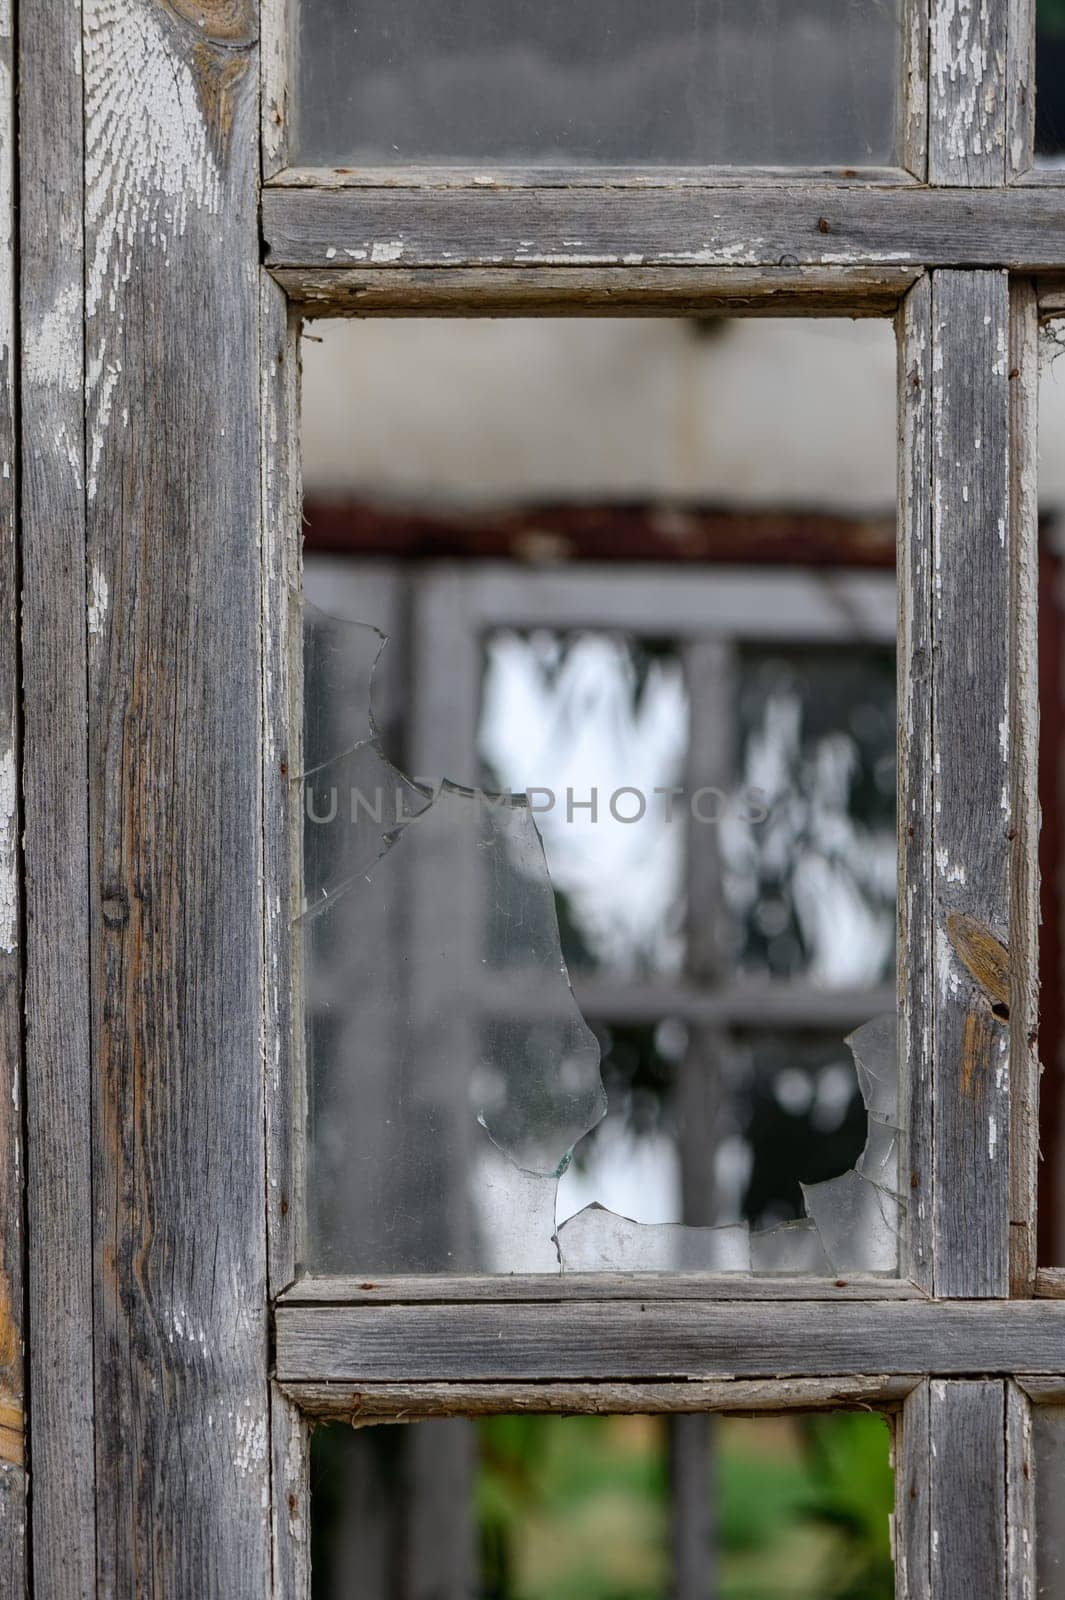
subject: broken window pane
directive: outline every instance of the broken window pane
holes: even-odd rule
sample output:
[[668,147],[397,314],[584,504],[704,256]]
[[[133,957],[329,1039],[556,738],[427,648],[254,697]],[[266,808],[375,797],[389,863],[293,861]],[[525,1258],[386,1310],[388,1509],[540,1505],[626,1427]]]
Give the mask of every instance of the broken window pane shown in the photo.
[[1037,166],[1060,167],[1065,159],[1065,5],[1062,0],[1036,0],[1036,42],[1035,63],[1036,85],[1035,124],[1035,154]]
[[[309,1176],[304,1262],[315,1270],[362,1273],[623,1271],[896,1272],[899,1249],[897,1068],[894,1011],[894,533],[890,517],[853,509],[891,490],[890,451],[839,470],[821,432],[788,454],[825,367],[824,415],[846,382],[851,425],[878,439],[877,416],[891,428],[892,355],[859,326],[722,327],[538,323],[422,325],[393,352],[376,327],[359,354],[346,327],[325,363],[333,326],[307,362],[308,470],[333,497],[308,506],[309,537],[325,525],[333,549],[375,551],[375,559],[307,557],[304,622],[308,771],[293,783],[304,813],[303,989],[308,1020]],[[670,464],[673,433],[647,438],[674,377],[690,401],[684,460]],[[787,423],[772,449],[740,453],[770,394]],[[698,497],[713,492],[743,505],[772,494],[773,511],[706,511]],[[596,560],[567,559],[565,540],[594,542]],[[731,383],[739,416],[714,411],[714,395]],[[647,410],[641,385],[619,382],[629,361],[657,398]],[[813,497],[828,494],[847,512],[812,513]],[[463,559],[426,560],[446,538]],[[863,422],[854,396],[874,397]]]
[[706,1416],[492,1417],[478,1421],[436,1420],[399,1427],[319,1427],[312,1437],[312,1590],[315,1600],[348,1600],[355,1586],[363,1600],[396,1600],[429,1592],[438,1600],[664,1600],[671,1595],[715,1595],[740,1600],[888,1600],[895,1593],[889,1527],[894,1502],[889,1429],[877,1414],[841,1413],[744,1418]]
[[852,166],[890,163],[895,156],[897,91],[901,76],[900,0],[660,0],[651,10],[637,1],[465,0],[462,6],[431,6],[421,0],[302,0],[296,29],[298,73],[293,147],[297,164],[398,165],[407,163],[537,165],[706,164]]

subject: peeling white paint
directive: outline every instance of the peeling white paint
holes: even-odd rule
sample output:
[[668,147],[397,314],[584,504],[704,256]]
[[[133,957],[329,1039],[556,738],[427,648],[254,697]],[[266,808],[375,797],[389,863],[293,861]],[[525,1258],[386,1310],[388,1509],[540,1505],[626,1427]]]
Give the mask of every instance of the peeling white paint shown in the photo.
[[371,262],[382,264],[394,263],[400,259],[404,252],[404,246],[402,241],[376,241],[371,245]]
[[52,308],[34,320],[27,330],[25,363],[27,375],[32,382],[44,386],[55,386],[68,392],[79,390],[81,385],[81,354],[82,344],[80,291],[76,285],[70,285],[61,292]]
[[18,942],[18,894],[16,848],[17,775],[14,750],[0,752],[0,952],[10,954],[16,950]]
[[91,574],[90,585],[90,596],[88,610],[88,630],[90,639],[97,639],[101,637],[105,627],[109,605],[109,589],[105,575],[94,562]]

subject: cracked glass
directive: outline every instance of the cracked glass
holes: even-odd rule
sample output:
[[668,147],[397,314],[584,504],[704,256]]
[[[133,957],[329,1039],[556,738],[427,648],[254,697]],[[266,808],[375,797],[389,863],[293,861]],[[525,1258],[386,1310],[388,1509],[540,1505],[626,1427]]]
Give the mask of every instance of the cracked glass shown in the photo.
[[[895,964],[895,616],[892,518],[874,508],[891,495],[891,330],[874,325],[592,324],[582,322],[328,326],[307,353],[308,501],[303,623],[305,759],[291,789],[303,821],[302,899],[296,924],[307,1039],[307,1203],[301,1264],[319,1273],[730,1272],[829,1275],[897,1272],[901,1215]],[[851,427],[846,469],[833,467],[842,428]],[[744,455],[747,429],[781,430]],[[833,419],[821,433],[807,424],[815,407]],[[674,378],[688,415],[665,404]],[[810,510],[829,494],[840,508],[829,516]]]
[[293,162],[303,165],[493,164],[546,166],[675,165],[865,166],[891,164],[895,160],[898,87],[902,80],[900,0],[661,0],[651,9],[635,0],[505,0],[468,0],[460,7],[410,0],[303,0],[294,32],[297,69]]

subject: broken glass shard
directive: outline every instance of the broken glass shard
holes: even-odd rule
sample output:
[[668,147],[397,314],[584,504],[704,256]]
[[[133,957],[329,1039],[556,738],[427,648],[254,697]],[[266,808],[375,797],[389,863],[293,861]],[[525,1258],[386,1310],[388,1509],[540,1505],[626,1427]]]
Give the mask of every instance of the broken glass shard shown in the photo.
[[[386,754],[370,703],[371,678],[385,640],[375,631],[305,609],[305,770],[295,782],[303,819],[303,900],[298,917],[309,1060],[307,1256],[316,1271],[401,1272],[748,1272],[810,1274],[897,1271],[899,1224],[896,1029],[894,1017],[878,1018],[848,1040],[869,1119],[865,1148],[850,1172],[805,1188],[806,1217],[751,1233],[746,1220],[694,1227],[669,1219],[640,1221],[592,1201],[559,1225],[558,1182],[607,1112],[598,1041],[577,1007],[560,943],[556,901],[539,832],[525,796],[467,790],[443,778],[414,781]],[[635,1056],[618,1120],[621,1152],[659,1071],[711,1070],[714,1056],[683,1047]],[[814,1080],[799,1070],[775,1080],[810,1098]]]

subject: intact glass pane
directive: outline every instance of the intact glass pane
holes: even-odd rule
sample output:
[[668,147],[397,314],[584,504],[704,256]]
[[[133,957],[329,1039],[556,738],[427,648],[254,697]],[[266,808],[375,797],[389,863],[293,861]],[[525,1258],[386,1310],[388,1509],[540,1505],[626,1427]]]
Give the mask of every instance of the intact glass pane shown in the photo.
[[890,1600],[895,1592],[890,1533],[894,1489],[888,1425],[876,1414],[841,1413],[744,1418],[706,1416],[508,1416],[430,1421],[399,1427],[319,1427],[311,1444],[313,1600],[395,1600],[426,1593],[443,1600],[664,1600],[675,1594],[718,1596],[722,1600]]
[[302,0],[297,26],[298,87],[293,159],[309,165],[491,164],[572,165],[705,164],[846,166],[887,164],[895,159],[902,0],[659,0],[654,7],[632,0],[469,0],[460,5],[430,4],[423,0]]
[[826,1274],[897,1271],[901,1219],[895,1007],[895,699],[892,465],[894,354],[889,327],[841,324],[545,323],[331,325],[306,354],[308,538],[304,588],[304,771],[292,781],[303,810],[303,904],[295,926],[307,1028],[308,1194],[303,1259],[319,1272],[727,1271]]

